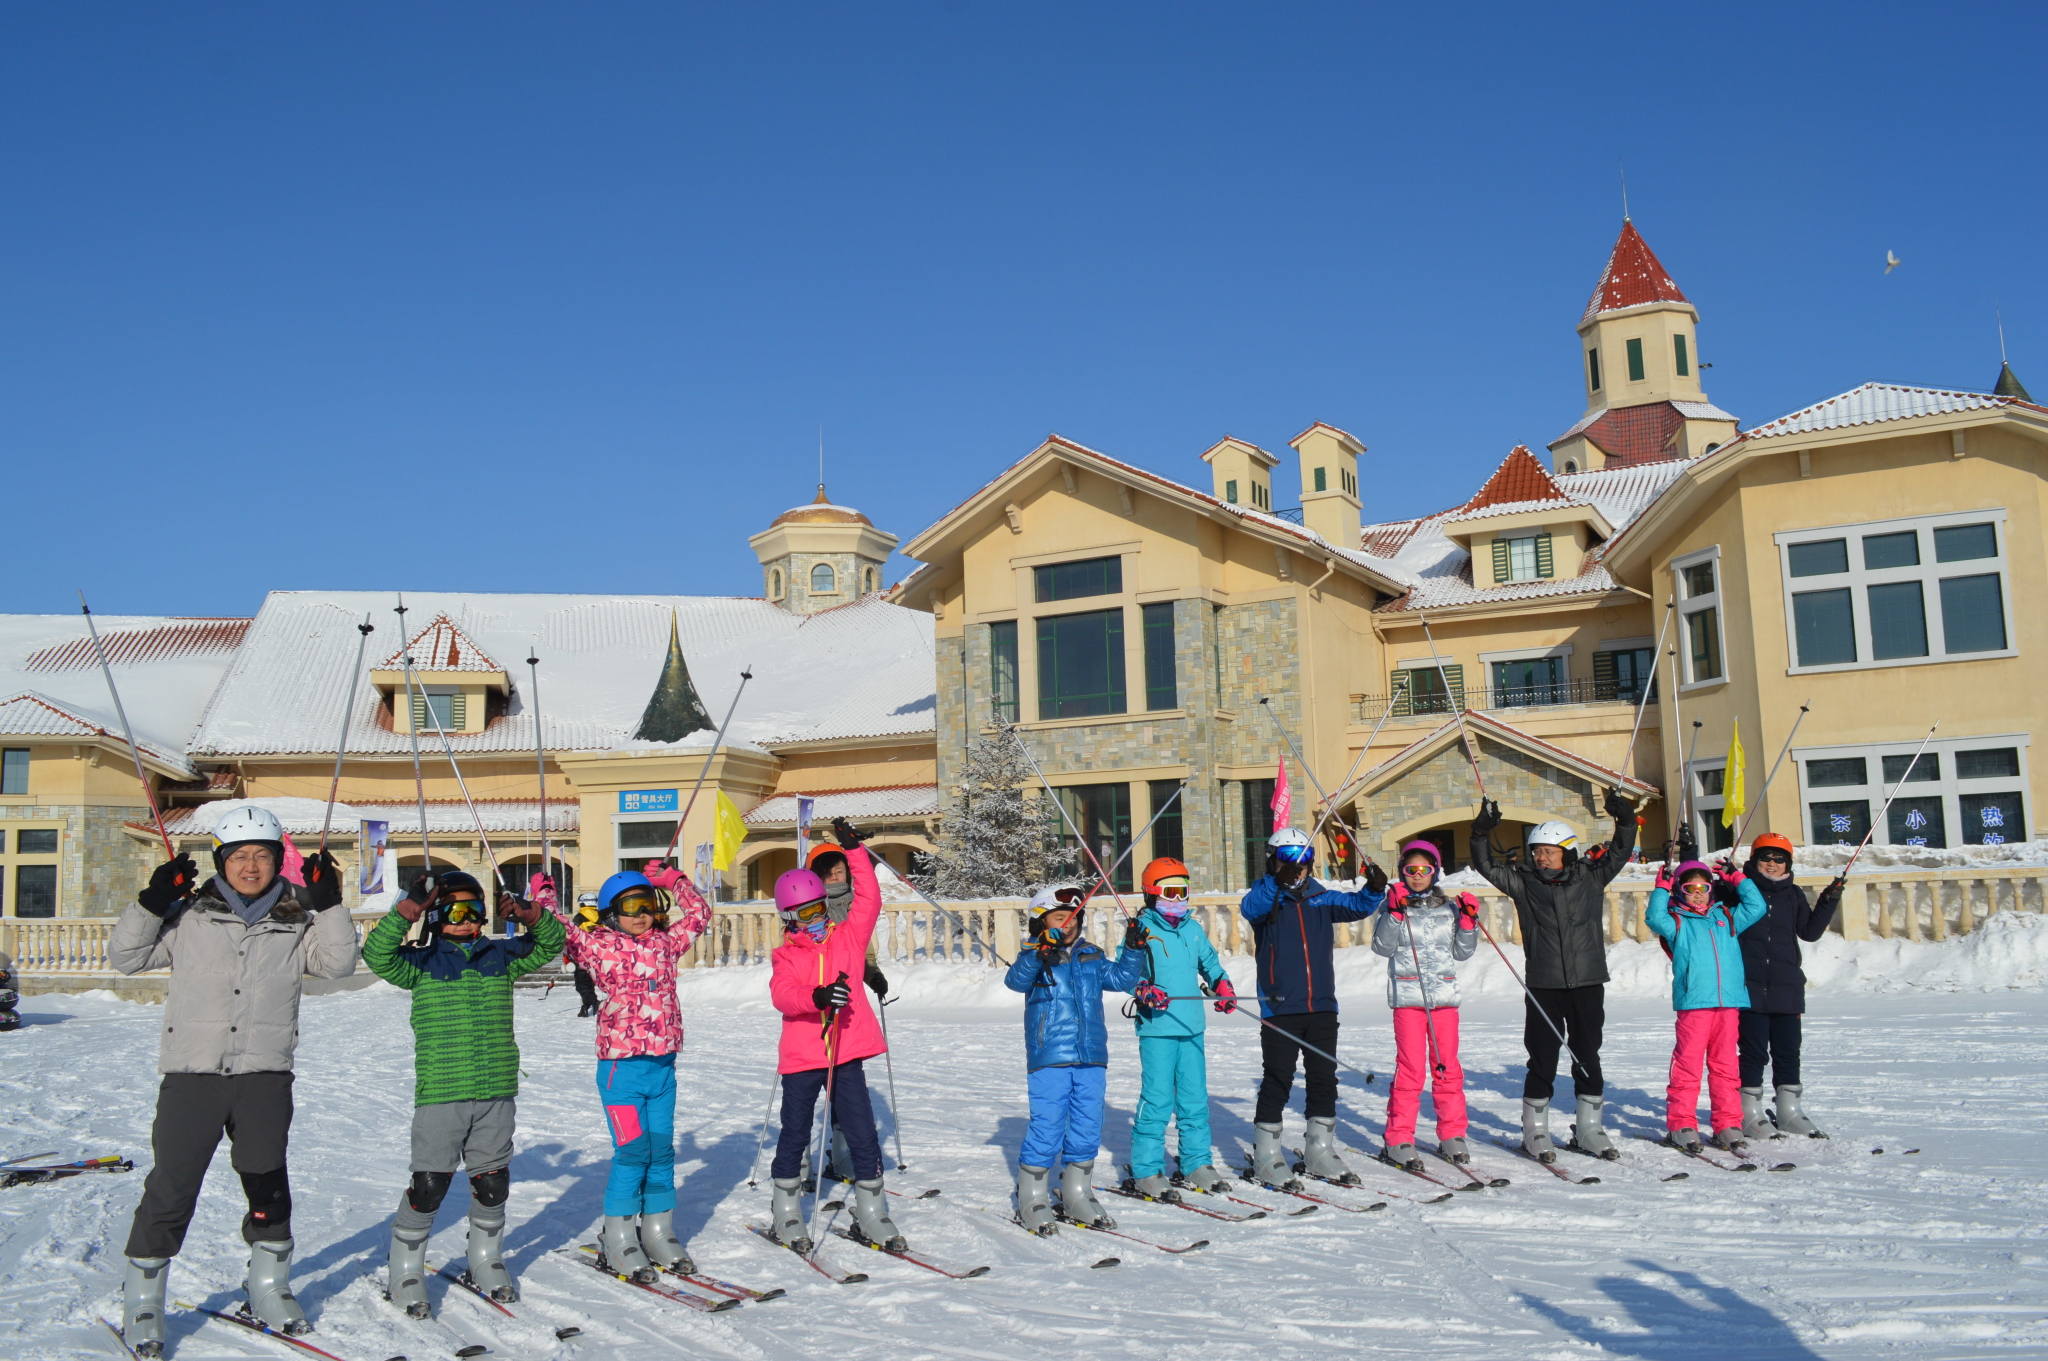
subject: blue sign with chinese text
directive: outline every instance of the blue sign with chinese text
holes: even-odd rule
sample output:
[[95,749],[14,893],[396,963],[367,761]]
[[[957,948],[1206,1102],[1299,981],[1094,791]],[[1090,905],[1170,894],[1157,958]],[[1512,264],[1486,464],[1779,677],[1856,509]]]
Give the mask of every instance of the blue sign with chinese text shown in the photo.
[[672,788],[651,790],[622,790],[619,794],[619,812],[623,814],[632,813],[678,812],[678,790]]

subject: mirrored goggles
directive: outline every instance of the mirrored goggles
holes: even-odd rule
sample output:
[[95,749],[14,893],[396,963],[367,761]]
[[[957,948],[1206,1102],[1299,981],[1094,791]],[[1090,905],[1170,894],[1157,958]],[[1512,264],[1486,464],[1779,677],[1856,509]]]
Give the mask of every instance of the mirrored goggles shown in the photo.
[[1296,865],[1307,865],[1313,862],[1314,854],[1313,847],[1304,845],[1299,846],[1289,845],[1272,848],[1274,855],[1281,862]]
[[822,899],[814,902],[797,906],[791,910],[791,915],[800,923],[809,924],[824,918],[827,912],[827,903]]
[[460,900],[444,905],[442,912],[443,924],[454,925],[474,922],[481,923],[487,919],[488,913],[481,901]]
[[650,892],[626,892],[613,900],[612,910],[622,916],[651,916],[660,914],[661,907],[657,899]]
[[1679,888],[1680,893],[1688,897],[1702,897],[1708,895],[1711,891],[1712,886],[1710,881],[1698,878],[1690,878],[1680,883]]
[[1437,867],[1431,862],[1418,860],[1401,866],[1401,873],[1405,876],[1428,876],[1435,873]]

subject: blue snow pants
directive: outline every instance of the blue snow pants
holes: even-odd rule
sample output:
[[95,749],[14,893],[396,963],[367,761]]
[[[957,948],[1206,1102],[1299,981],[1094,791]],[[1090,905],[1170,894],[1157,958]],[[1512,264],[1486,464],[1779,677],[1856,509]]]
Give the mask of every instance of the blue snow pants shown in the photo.
[[1169,1117],[1176,1121],[1178,1161],[1183,1174],[1213,1162],[1204,1034],[1182,1036],[1141,1036],[1138,1041],[1142,1070],[1140,1099],[1133,1119],[1131,1165],[1134,1178],[1165,1174],[1165,1133]]
[[672,1211],[677,1203],[674,1172],[675,1053],[599,1061],[595,1080],[610,1128],[614,1152],[604,1199],[605,1216],[625,1216]]
[[1019,1154],[1020,1165],[1050,1168],[1058,1161],[1073,1163],[1094,1162],[1099,1152],[1106,1093],[1106,1067],[1098,1065],[1041,1067],[1028,1075],[1029,1123]]

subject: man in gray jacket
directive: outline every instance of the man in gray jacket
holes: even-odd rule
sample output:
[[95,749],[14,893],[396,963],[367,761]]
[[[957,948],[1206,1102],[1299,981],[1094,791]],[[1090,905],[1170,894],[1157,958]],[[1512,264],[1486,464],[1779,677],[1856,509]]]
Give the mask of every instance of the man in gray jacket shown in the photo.
[[358,951],[353,924],[344,910],[337,865],[325,852],[306,860],[304,888],[281,877],[283,832],[274,815],[243,805],[224,812],[216,827],[213,856],[217,873],[194,893],[198,867],[184,854],[160,866],[110,934],[109,961],[125,975],[168,967],[172,972],[160,1046],[161,1084],[152,1135],[154,1160],[132,1223],[124,1288],[124,1338],[140,1357],[161,1357],[168,1264],[182,1244],[210,1161],[224,1131],[250,1207],[242,1232],[251,1249],[244,1312],[283,1333],[299,1336],[312,1330],[290,1289],[291,1207],[286,1158],[302,978],[341,978],[354,972]]

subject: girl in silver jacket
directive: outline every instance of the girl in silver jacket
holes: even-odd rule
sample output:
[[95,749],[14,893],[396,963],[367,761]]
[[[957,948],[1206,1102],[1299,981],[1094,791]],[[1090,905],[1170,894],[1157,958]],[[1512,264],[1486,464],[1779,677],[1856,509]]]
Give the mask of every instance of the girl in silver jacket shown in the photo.
[[1442,890],[1440,853],[1433,843],[1419,839],[1401,847],[1398,883],[1392,887],[1374,928],[1373,950],[1389,960],[1388,1000],[1393,1013],[1397,1061],[1388,1108],[1383,1161],[1419,1172],[1424,1166],[1414,1144],[1421,1089],[1427,1071],[1435,1103],[1440,1154],[1453,1164],[1469,1164],[1464,1078],[1458,1055],[1459,993],[1457,963],[1469,959],[1476,950],[1478,901],[1469,894],[1449,895]]

